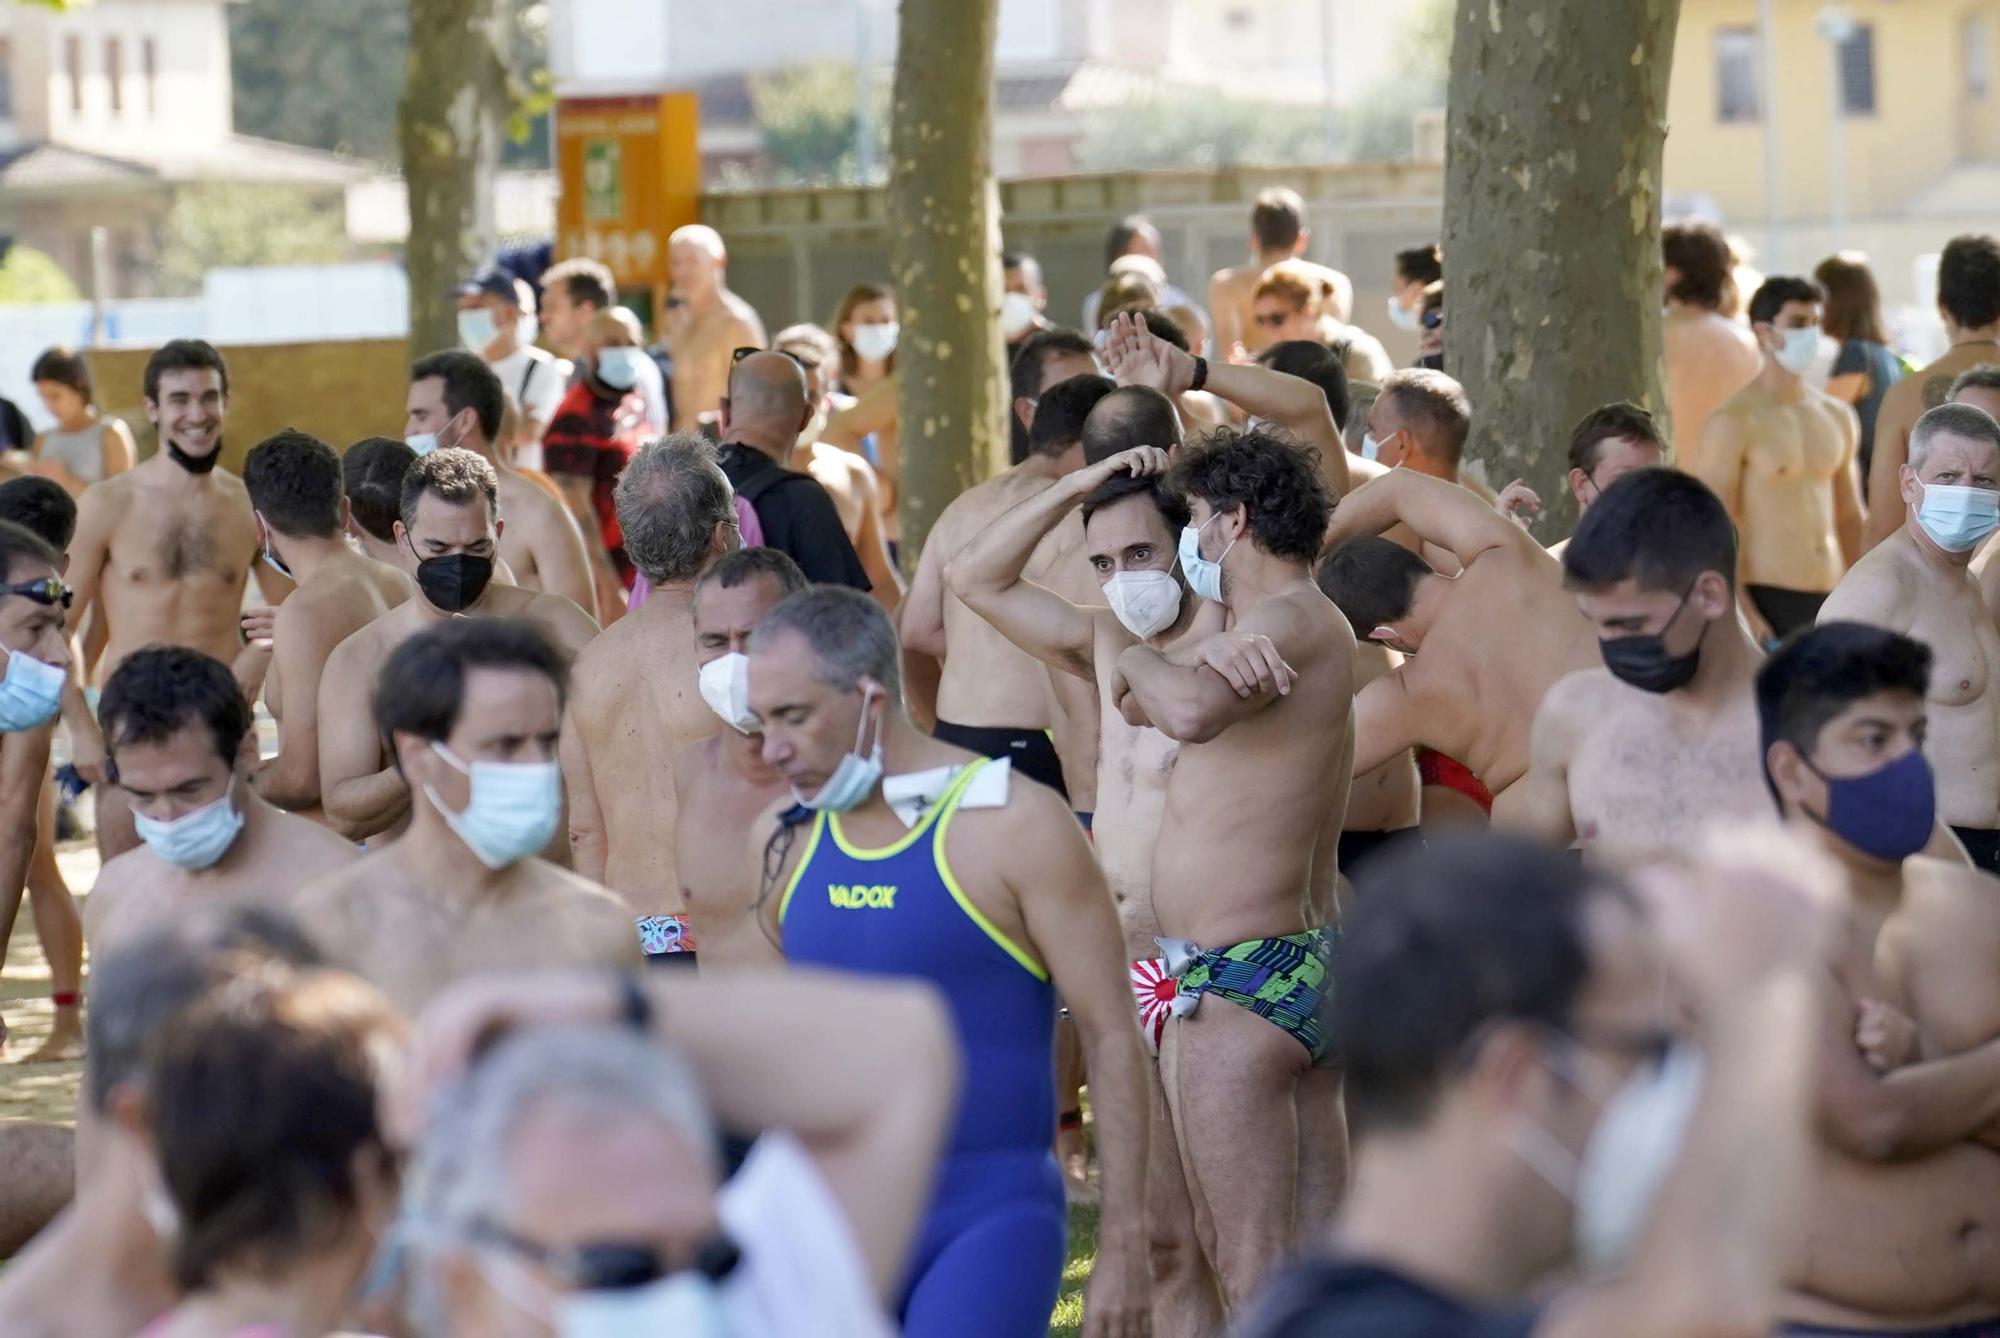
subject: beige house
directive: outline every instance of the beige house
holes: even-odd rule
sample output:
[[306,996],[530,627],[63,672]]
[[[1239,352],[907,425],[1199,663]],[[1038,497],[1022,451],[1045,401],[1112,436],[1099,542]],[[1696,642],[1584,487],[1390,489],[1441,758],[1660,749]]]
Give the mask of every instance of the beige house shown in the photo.
[[146,296],[158,230],[178,190],[196,182],[286,184],[340,207],[344,187],[371,175],[366,166],[337,156],[234,132],[225,0],[96,0],[59,12],[36,4],[0,3],[0,231],[53,256],[81,286],[88,282],[90,226],[108,227],[113,265],[108,296]]

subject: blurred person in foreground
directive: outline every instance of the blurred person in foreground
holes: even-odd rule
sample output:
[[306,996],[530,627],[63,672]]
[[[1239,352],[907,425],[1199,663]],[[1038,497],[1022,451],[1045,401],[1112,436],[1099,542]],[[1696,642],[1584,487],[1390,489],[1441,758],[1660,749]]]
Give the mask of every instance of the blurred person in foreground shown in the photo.
[[1769,1334],[1785,1259],[1784,1208],[1803,1179],[1814,1055],[1814,991],[1831,925],[1824,887],[1833,873],[1811,848],[1769,832],[1710,842],[1698,859],[1641,870],[1632,880],[1585,867],[1542,845],[1492,836],[1458,837],[1381,856],[1363,870],[1341,955],[1342,983],[1330,1017],[1357,1139],[1355,1182],[1327,1254],[1281,1277],[1244,1331],[1248,1338],[1687,1338]]
[[380,1122],[381,1089],[399,1059],[405,1026],[384,998],[366,983],[341,972],[317,971],[273,976],[263,972],[228,982],[164,1026],[150,1047],[142,1102],[162,1185],[170,1268],[183,1299],[144,1328],[139,1338],[303,1338],[337,1329],[395,1213],[399,1167]]
[[1889,389],[1902,376],[1903,366],[1889,346],[1880,293],[1866,257],[1858,253],[1843,253],[1823,260],[1812,275],[1825,294],[1822,322],[1823,334],[1839,341],[1839,350],[1824,388],[1826,393],[1854,407],[1860,424],[1859,477],[1865,489],[1872,459],[1875,428],[1880,406]]
[[92,1338],[132,1334],[176,1302],[178,1292],[168,1262],[172,1222],[148,1124],[146,1057],[158,1033],[218,988],[249,974],[319,964],[317,952],[293,921],[262,909],[204,907],[142,933],[124,946],[95,960],[88,1026],[89,1053],[77,1109],[78,1183],[72,1204],[8,1266],[0,1283],[0,1312],[10,1338]]
[[[419,1338],[736,1334],[737,1338],[887,1338],[884,1304],[902,1275],[959,1085],[950,1025],[936,995],[922,987],[812,972],[726,980],[652,976],[643,982],[607,973],[540,973],[466,980],[437,998],[421,1017],[419,1071],[427,1084],[407,1113],[433,1119],[417,1153],[405,1215],[413,1256],[410,1305]],[[722,1180],[717,1131],[756,1138],[740,1171]]]

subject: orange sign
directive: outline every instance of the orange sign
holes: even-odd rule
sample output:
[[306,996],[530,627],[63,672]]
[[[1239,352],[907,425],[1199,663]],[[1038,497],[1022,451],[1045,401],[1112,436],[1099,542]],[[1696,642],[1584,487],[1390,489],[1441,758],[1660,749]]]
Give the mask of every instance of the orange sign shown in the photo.
[[664,285],[667,281],[667,236],[676,228],[696,221],[701,165],[697,144],[698,111],[695,93],[682,92],[648,96],[561,99],[556,109],[556,156],[561,186],[558,210],[558,253],[562,258],[587,257],[605,263],[621,285]]

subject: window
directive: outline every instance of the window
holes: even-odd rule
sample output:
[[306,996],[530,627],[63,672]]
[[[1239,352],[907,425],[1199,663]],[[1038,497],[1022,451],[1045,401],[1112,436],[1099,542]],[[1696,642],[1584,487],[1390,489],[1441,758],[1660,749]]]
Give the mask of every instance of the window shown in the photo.
[[0,119],[11,118],[13,111],[11,83],[11,46],[8,38],[0,35]]
[[143,77],[145,89],[146,112],[149,118],[157,115],[157,51],[155,39],[149,36],[142,40],[141,55]]
[[1966,95],[1972,99],[1984,99],[1988,94],[1992,79],[1990,36],[1990,27],[1986,15],[1975,13],[1965,16],[1963,27],[1964,78]]
[[1762,91],[1759,67],[1761,42],[1755,28],[1722,28],[1716,32],[1716,57],[1717,117],[1723,123],[1755,122],[1762,117]]
[[80,115],[83,109],[83,55],[81,38],[71,34],[65,38],[64,46],[66,75],[69,85],[71,111]]
[[1857,24],[1846,40],[1839,43],[1836,49],[1840,80],[1840,101],[1844,116],[1872,116],[1876,111],[1876,90],[1873,30],[1871,25]]
[[110,109],[114,116],[122,113],[124,103],[123,90],[123,56],[121,39],[115,36],[106,39],[105,58],[109,89]]

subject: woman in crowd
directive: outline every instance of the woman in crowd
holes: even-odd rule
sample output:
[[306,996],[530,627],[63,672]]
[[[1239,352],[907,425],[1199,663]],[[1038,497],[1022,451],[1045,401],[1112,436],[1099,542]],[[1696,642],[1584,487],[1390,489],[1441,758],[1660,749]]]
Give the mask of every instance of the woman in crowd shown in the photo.
[[1841,342],[1826,388],[1828,393],[1854,406],[1860,421],[1859,469],[1862,480],[1867,480],[1878,410],[1888,387],[1901,377],[1902,366],[1888,345],[1878,285],[1863,255],[1851,251],[1825,259],[1813,273],[1826,295],[1822,325],[1823,333]]
[[86,486],[130,469],[135,462],[135,446],[129,430],[120,419],[105,417],[95,404],[89,368],[83,356],[61,346],[45,350],[33,363],[30,376],[46,408],[58,420],[55,427],[38,435],[32,449],[34,460],[28,471],[54,480],[73,495],[80,495]]
[[142,1338],[314,1338],[337,1329],[395,1211],[398,1167],[378,1122],[378,1092],[385,1064],[401,1049],[402,1023],[372,986],[342,973],[322,971],[271,979],[245,976],[170,1023],[157,1042],[149,1063],[150,1127],[164,1184],[172,1271],[185,1299],[146,1329]]
[[1344,368],[1351,379],[1377,385],[1395,369],[1379,342],[1360,328],[1341,323],[1331,315],[1335,294],[1333,285],[1316,270],[1291,260],[1272,265],[1260,278],[1253,295],[1253,319],[1271,343],[1293,340],[1313,340],[1343,351]]
[[885,285],[866,283],[851,288],[838,303],[832,327],[840,346],[840,374],[837,390],[857,400],[892,374],[900,329],[894,291]]

